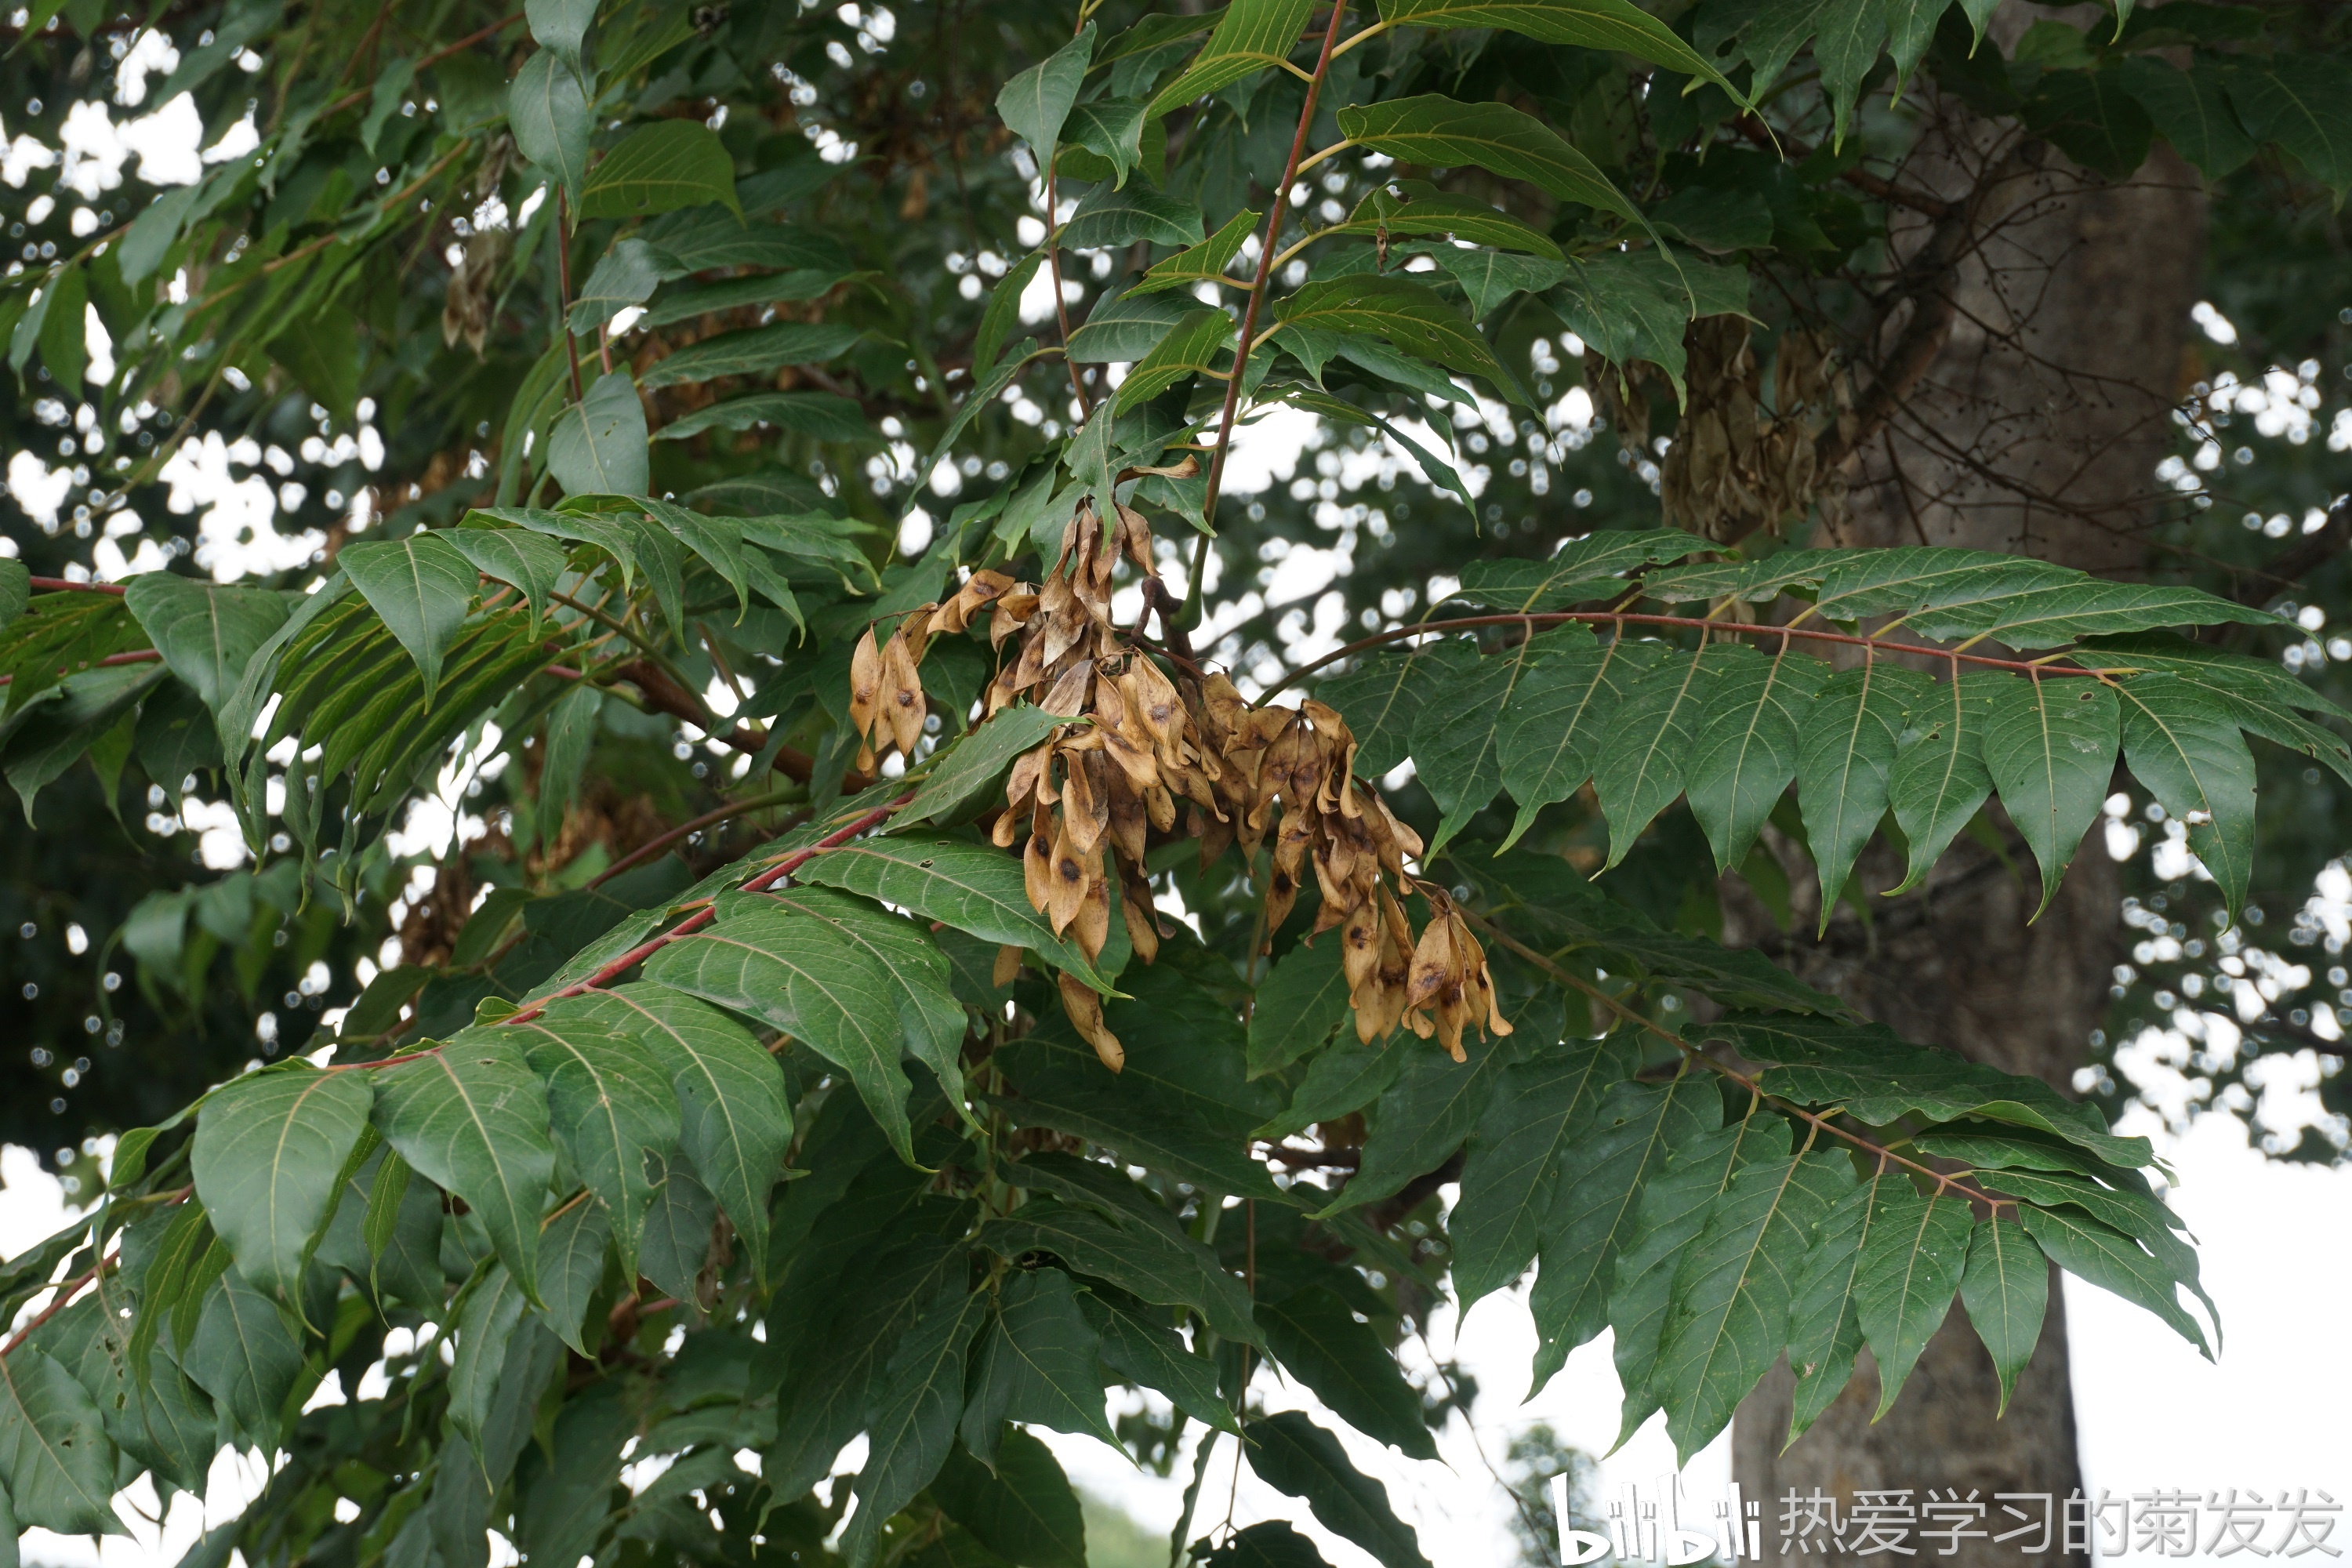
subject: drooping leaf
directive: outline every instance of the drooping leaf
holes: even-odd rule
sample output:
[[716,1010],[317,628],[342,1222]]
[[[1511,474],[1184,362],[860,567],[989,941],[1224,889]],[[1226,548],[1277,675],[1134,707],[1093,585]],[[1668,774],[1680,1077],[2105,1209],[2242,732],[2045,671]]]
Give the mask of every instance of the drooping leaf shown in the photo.
[[797,874],[799,880],[842,888],[951,925],[985,941],[1032,949],[1100,991],[1109,990],[1076,946],[1054,935],[1051,926],[1028,903],[1020,862],[1002,853],[954,839],[909,837],[858,840],[814,857]]
[[288,1068],[249,1074],[214,1091],[200,1111],[190,1160],[196,1190],[235,1259],[239,1274],[257,1289],[298,1313],[301,1310],[303,1276],[335,1205],[345,1168],[368,1123],[375,1092],[360,1073],[324,1071],[290,1064]]
[[1874,663],[1836,674],[1822,688],[1801,733],[1797,781],[1805,826],[1821,879],[1821,921],[1824,929],[1854,860],[1886,811],[1889,780],[1900,740],[1914,714],[1925,711],[1935,701],[1928,679],[1914,671]]
[[1907,1181],[1901,1172],[1882,1170],[1872,1173],[1836,1200],[1818,1221],[1808,1251],[1799,1268],[1790,1310],[1788,1358],[1795,1380],[1790,1424],[1783,1447],[1803,1434],[1849,1384],[1864,1341],[1856,1306],[1862,1253],[1874,1221],[1895,1189]]
[[[189,685],[208,708],[217,714],[234,691],[254,655],[286,621],[289,607],[282,595],[255,588],[202,584],[163,571],[134,575],[125,586],[124,601],[175,676]],[[0,626],[16,617],[0,615]]]
[[2094,822],[2109,790],[2119,734],[2119,709],[2114,689],[2102,682],[2079,679],[2061,680],[2028,677],[1987,682],[1976,689],[1990,696],[1981,740],[1982,757],[2010,816],[2033,851],[2042,871],[2042,909],[2048,906],[2082,837]]
[[741,431],[767,425],[824,441],[850,443],[877,440],[879,434],[855,400],[833,393],[797,391],[761,393],[717,404],[666,424],[655,437],[663,440],[686,439],[713,428]]
[[613,1226],[606,1207],[584,1195],[551,1218],[541,1234],[539,1264],[539,1281],[545,1320],[565,1344],[583,1356],[590,1353],[583,1332],[587,1312],[604,1275]]
[[1379,1336],[1334,1293],[1318,1285],[1257,1307],[1256,1319],[1269,1351],[1289,1374],[1312,1390],[1326,1405],[1356,1428],[1416,1458],[1435,1458],[1438,1453],[1422,1415],[1420,1395],[1403,1377]]
[[1504,845],[1506,849],[1533,826],[1542,808],[1573,795],[1591,777],[1608,743],[1615,716],[1630,690],[1670,655],[1665,645],[1621,637],[1597,643],[1567,642],[1539,655],[1514,691],[1503,716],[1497,742],[1503,784],[1519,808]]
[[2147,674],[2120,685],[2123,753],[2132,771],[2171,815],[2188,824],[2189,847],[2211,875],[2233,920],[2242,909],[2251,879],[2253,845],[2255,777],[2252,759],[2234,716],[2176,676]]
[[1279,68],[1301,37],[1313,8],[1311,0],[1233,0],[1224,9],[1208,42],[1187,68],[1152,97],[1146,112],[1154,118],[1267,68]]
[[1851,1164],[1841,1153],[1811,1151],[1790,1159],[1758,1162],[1741,1168],[1709,1209],[1705,1225],[1676,1269],[1674,1307],[1661,1341],[1658,1365],[1670,1432],[1685,1462],[1728,1425],[1734,1410],[1787,1347],[1797,1272],[1817,1224],[1853,1181]]
[[1381,1098],[1357,1172],[1321,1214],[1336,1214],[1395,1194],[1415,1178],[1435,1170],[1461,1147],[1485,1115],[1514,1058],[1509,1038],[1495,1038],[1475,1048],[1467,1063],[1456,1063],[1442,1050],[1424,1047],[1408,1058],[1402,1076]]
[[1253,1078],[1280,1069],[1309,1055],[1331,1038],[1349,1015],[1348,984],[1341,963],[1341,942],[1328,936],[1318,945],[1300,944],[1274,964],[1259,984],[1249,1023],[1248,1068]]
[[1242,1441],[1254,1474],[1279,1491],[1306,1501],[1318,1522],[1364,1549],[1385,1568],[1429,1568],[1412,1530],[1396,1517],[1384,1488],[1351,1465],[1335,1436],[1302,1413],[1287,1410],[1251,1421]]
[[1796,774],[1800,725],[1832,671],[1824,662],[1798,654],[1784,647],[1767,652],[1750,648],[1725,649],[1728,658],[1716,668],[1706,715],[1698,726],[1685,773],[1689,805],[1715,851],[1718,872],[1730,869],[1747,859],[1761,826]]
[[1891,1408],[1916,1362],[1948,1315],[1969,1255],[1971,1213],[1967,1200],[1941,1194],[1925,1198],[1903,1184],[1885,1188],[1860,1251],[1854,1291],[1857,1322],[1876,1360],[1881,1392],[1877,1415]]
[[302,1349],[278,1310],[232,1271],[219,1276],[201,1296],[202,1305],[192,1337],[179,1353],[180,1365],[213,1399],[247,1438],[272,1447],[279,1436],[281,1412],[301,1373]]
[[2006,678],[1964,673],[1957,682],[1948,682],[1916,714],[1900,744],[1888,781],[1890,805],[1911,854],[1904,882],[1889,891],[1898,893],[1917,886],[1962,827],[1991,795],[1994,780],[1984,760],[1984,741],[1992,701],[1992,684]]
[[469,1029],[440,1048],[376,1072],[374,1121],[387,1141],[417,1173],[469,1205],[529,1300],[538,1300],[535,1265],[540,1222],[554,1166],[546,1089],[511,1042]]
[[740,214],[732,160],[715,131],[693,119],[656,119],[634,129],[589,172],[580,185],[579,215],[583,219],[640,217],[716,202]]
[[520,154],[576,198],[586,171],[593,125],[590,110],[577,77],[563,68],[554,51],[543,50],[522,62],[508,95],[508,121]]
[[992,1470],[961,1447],[952,1447],[929,1489],[944,1512],[998,1556],[1019,1568],[1087,1568],[1085,1524],[1077,1497],[1051,1449],[1026,1431],[1015,1428],[999,1436]]
[[625,369],[597,377],[580,403],[562,414],[548,437],[548,470],[568,495],[604,494],[638,497],[647,489],[647,428],[643,405]]
[[669,945],[648,960],[644,970],[647,980],[768,1021],[845,1071],[904,1160],[913,1163],[912,1135],[905,1104],[911,1086],[898,1063],[902,1042],[894,983],[879,963],[828,925],[754,902],[700,932]]
[[1097,1334],[1080,1310],[1070,1275],[1057,1269],[1038,1268],[1010,1274],[1000,1291],[997,1315],[974,1350],[970,1403],[962,1413],[961,1435],[966,1447],[991,1463],[1005,1421],[1020,1421],[1077,1435],[1092,1435],[1116,1447],[1118,1437],[1106,1418]]
[[1093,56],[1097,29],[1089,23],[1068,43],[1042,61],[1009,79],[997,94],[996,108],[1004,123],[1026,142],[1041,164],[1050,157],[1077,97]]
[[1465,674],[1477,656],[1475,645],[1459,638],[1437,638],[1412,648],[1386,647],[1368,657],[1349,672],[1324,680],[1318,689],[1318,697],[1345,714],[1358,744],[1357,769],[1360,775],[1376,778],[1392,770],[1410,755],[1414,727],[1431,692],[1447,688],[1453,679]]
[[[1173,1330],[1108,1304],[1100,1292],[1091,1291],[1081,1298],[1081,1306],[1101,1337],[1100,1352],[1105,1366],[1119,1376],[1159,1392],[1192,1418],[1227,1433],[1238,1432],[1238,1425],[1218,1388],[1215,1365],[1209,1358],[1191,1353]],[[1000,1473],[1005,1460],[1000,1452]]]
[[1533,1050],[1509,1068],[1475,1134],[1447,1229],[1454,1249],[1454,1288],[1464,1310],[1488,1293],[1510,1284],[1535,1257],[1559,1203],[1566,1167],[1600,1133],[1597,1125],[1602,1101],[1639,1064],[1637,1043],[1623,1031],[1600,1040],[1567,1042]]
[[1524,402],[1516,380],[1501,365],[1472,324],[1426,286],[1398,276],[1356,275],[1311,281],[1276,303],[1276,316],[1286,329],[1373,336],[1454,371],[1483,376],[1507,395]]
[[455,1324],[455,1350],[448,1374],[450,1422],[479,1452],[499,1377],[517,1328],[522,1323],[526,1303],[515,1280],[505,1268],[494,1260],[472,1282],[457,1310]]
[[978,1242],[1011,1261],[1037,1251],[1052,1254],[1079,1274],[1105,1279],[1145,1301],[1195,1309],[1213,1331],[1229,1340],[1256,1342],[1247,1294],[1208,1249],[1198,1243],[1152,1227],[1121,1223],[1063,1202],[1036,1199],[981,1231]]
[[1526,112],[1499,102],[1465,103],[1435,93],[1340,109],[1338,121],[1343,136],[1402,161],[1440,167],[1477,166],[1507,178],[1525,180],[1561,200],[1573,201],[1635,221],[1635,212],[1596,166],[1559,134]]
[[115,1466],[114,1449],[106,1436],[101,1414],[86,1389],[60,1363],[36,1346],[19,1346],[0,1363],[0,1467],[16,1526],[73,1534],[128,1533],[110,1508]]
[[1715,67],[1665,25],[1627,0],[1381,0],[1381,17],[1392,25],[1436,27],[1490,27],[1514,32],[1545,43],[1628,53],[1683,75],[1713,80],[1728,93],[1734,89]]
[[420,532],[398,541],[364,541],[347,545],[338,555],[338,564],[418,665],[428,701],[438,682],[446,652],[457,637],[477,594],[477,569],[440,533]]
[[2046,1257],[2021,1225],[1995,1217],[1976,1225],[1958,1289],[1971,1323],[1993,1361],[2000,1389],[2000,1409],[2004,1413],[2021,1373],[2038,1344],[2047,1304],[2050,1271]]
[[914,1322],[890,1359],[879,1388],[866,1461],[855,1482],[859,1507],[842,1540],[842,1556],[860,1568],[873,1561],[880,1542],[882,1523],[910,1501],[938,1473],[952,1447],[959,1418],[963,1413],[967,1353],[988,1311],[985,1292],[974,1292],[935,1305]]
[[680,1134],[679,1100],[656,1058],[633,1036],[549,1017],[510,1029],[531,1068],[546,1083],[552,1136],[578,1176],[613,1215],[613,1232],[625,1277],[635,1278],[639,1242],[655,1184],[648,1173],[648,1156],[665,1156]]

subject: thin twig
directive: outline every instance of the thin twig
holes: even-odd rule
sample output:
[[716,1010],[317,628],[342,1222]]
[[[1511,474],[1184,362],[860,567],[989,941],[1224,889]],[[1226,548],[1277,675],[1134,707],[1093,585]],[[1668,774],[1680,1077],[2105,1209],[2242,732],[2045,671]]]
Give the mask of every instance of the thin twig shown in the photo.
[[785,802],[800,793],[796,790],[772,793],[747,801],[731,803],[707,813],[658,836],[624,856],[586,883],[591,889],[660,852],[679,840],[701,829],[728,819]]
[[1238,403],[1289,199],[1347,6],[1347,0],[1335,0],[1317,65],[1310,78],[1283,176],[1274,195],[1268,224],[1236,342],[1236,356],[1220,419],[1219,435],[1207,479],[1202,507],[1202,532],[1196,546],[1181,622],[1188,627],[1195,622],[1202,599],[1202,578],[1208,541],[1213,534],[1214,512],[1238,410]]
[[[496,35],[506,28],[524,20],[525,13],[518,12],[418,58],[413,69],[420,72]],[[369,100],[374,91],[372,85],[348,94],[331,103],[318,117],[324,120]]]

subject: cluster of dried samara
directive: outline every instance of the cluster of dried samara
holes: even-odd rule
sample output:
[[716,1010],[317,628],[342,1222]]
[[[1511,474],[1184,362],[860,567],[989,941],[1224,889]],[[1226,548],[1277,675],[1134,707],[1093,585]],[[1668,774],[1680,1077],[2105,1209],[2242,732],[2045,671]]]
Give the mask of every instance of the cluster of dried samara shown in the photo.
[[[963,631],[985,606],[1000,668],[985,692],[983,719],[1025,698],[1071,721],[1014,763],[991,833],[1001,847],[1023,843],[1028,898],[1059,934],[1071,934],[1091,960],[1107,942],[1114,897],[1138,956],[1150,963],[1160,942],[1145,863],[1148,847],[1179,835],[1199,841],[1203,867],[1236,843],[1251,864],[1272,829],[1262,942],[1288,918],[1310,862],[1322,896],[1311,937],[1338,929],[1359,1038],[1369,1044],[1403,1023],[1464,1060],[1464,1027],[1507,1035],[1481,946],[1444,890],[1407,872],[1423,844],[1352,771],[1356,744],[1339,713],[1310,698],[1297,708],[1249,706],[1227,678],[1177,659],[1178,680],[1123,637],[1109,617],[1114,569],[1121,551],[1146,575],[1154,572],[1149,523],[1137,510],[1117,504],[1115,541],[1089,501],[1081,503],[1066,527],[1059,554],[1041,588],[989,570],[974,571],[951,600],[908,613],[885,644],[868,630],[853,655],[851,716],[864,743],[859,766],[871,769],[875,747],[893,743],[911,758],[927,709],[918,665],[931,636]],[[1109,1068],[1119,1069],[1125,1058],[1095,992],[1065,974],[1058,979],[1066,1013]],[[1432,915],[1416,942],[1401,900],[1413,892],[1428,900]]]

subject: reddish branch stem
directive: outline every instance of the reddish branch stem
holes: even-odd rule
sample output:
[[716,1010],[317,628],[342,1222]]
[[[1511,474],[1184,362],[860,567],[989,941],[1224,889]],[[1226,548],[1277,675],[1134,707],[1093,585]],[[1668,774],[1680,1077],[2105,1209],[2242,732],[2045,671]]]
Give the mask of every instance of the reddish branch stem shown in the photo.
[[[110,655],[98,660],[93,668],[108,668],[155,661],[161,658],[160,651],[152,649],[143,649]],[[13,679],[13,675],[0,674],[0,686],[8,685]]]
[[1883,638],[1805,627],[1723,621],[1700,617],[1606,611],[1569,611],[1499,614],[1423,622],[1360,638],[1284,674],[1265,693],[1270,697],[1320,668],[1382,645],[1426,633],[1505,625],[1546,626],[1573,622],[1695,628],[1751,636],[1804,639],[1857,647],[1881,652],[1943,659],[2042,676],[2098,678],[2113,672],[2106,669],[2052,665],[1943,649]]
[[29,577],[29,588],[37,591],[84,592],[108,594],[121,597],[125,592],[124,585],[93,582],[78,582],[67,579],[34,575]]
[[[670,931],[657,934],[604,965],[584,979],[532,1002],[499,1023],[522,1025],[541,1017],[550,1003],[601,989],[667,945],[700,931],[715,919],[715,901],[707,901]],[[868,811],[804,849],[795,851],[743,884],[744,891],[760,891],[776,884],[818,854],[838,847],[887,819],[915,798],[911,790],[890,802]],[[368,1070],[404,1063],[438,1052],[439,1047],[363,1063],[331,1064],[326,1070]]]

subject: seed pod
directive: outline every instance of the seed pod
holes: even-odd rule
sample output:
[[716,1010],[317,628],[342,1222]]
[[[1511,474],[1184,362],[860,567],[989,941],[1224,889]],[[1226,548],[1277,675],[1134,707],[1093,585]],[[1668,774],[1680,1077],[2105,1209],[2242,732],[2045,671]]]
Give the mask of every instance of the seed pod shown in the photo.
[[1006,943],[998,946],[992,972],[992,988],[1000,989],[1011,985],[1017,978],[1023,960],[1024,950],[1016,944]]
[[1093,1047],[1101,1062],[1114,1073],[1122,1071],[1126,1056],[1118,1037],[1104,1024],[1100,996],[1067,973],[1057,973],[1056,979],[1066,1015],[1078,1032]]

